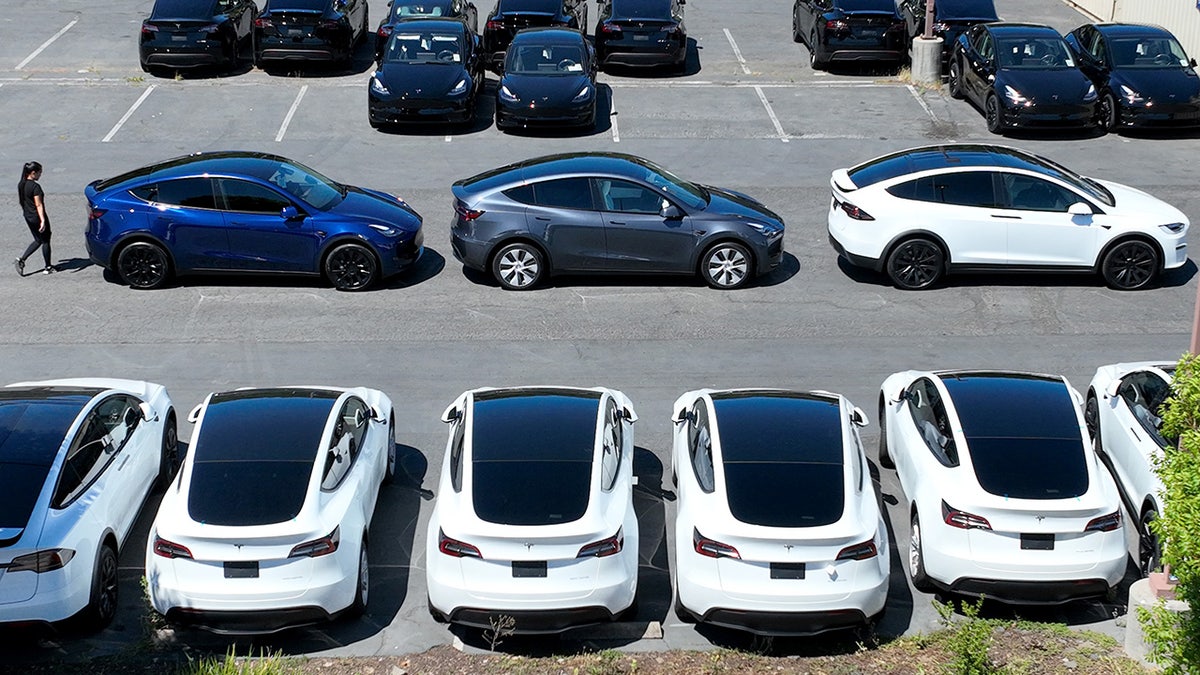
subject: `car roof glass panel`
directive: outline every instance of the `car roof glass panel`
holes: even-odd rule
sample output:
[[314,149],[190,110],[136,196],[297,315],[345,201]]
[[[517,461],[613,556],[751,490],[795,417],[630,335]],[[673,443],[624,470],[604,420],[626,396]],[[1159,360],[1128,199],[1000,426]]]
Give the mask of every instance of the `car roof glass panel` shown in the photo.
[[599,391],[531,390],[519,392],[476,393],[472,413],[472,460],[476,462],[495,461],[543,461],[591,463],[593,459],[600,397]]
[[842,464],[844,456],[840,403],[833,398],[782,393],[757,392],[716,395],[712,397],[718,423],[722,461],[727,464],[734,462],[797,462]]
[[516,13],[529,12],[555,14],[562,8],[563,4],[562,0],[498,0],[497,9],[498,13]]
[[312,11],[324,11],[331,6],[333,0],[268,0],[268,10],[273,11],[303,10]]
[[994,20],[998,19],[992,0],[937,0],[935,6],[938,17],[944,20],[975,19],[987,19]]
[[258,389],[214,394],[205,409],[200,434],[191,450],[195,463],[229,461],[305,461],[312,463],[315,459],[321,436],[338,393],[327,390],[275,389]]
[[671,0],[612,0],[612,13],[614,17],[662,19],[671,17]]
[[724,462],[724,474],[730,512],[738,520],[748,524],[772,527],[813,527],[827,525],[838,521],[843,514],[845,494],[843,466],[839,464],[806,463],[744,462],[734,463]]
[[150,20],[169,19],[176,19],[211,20],[215,14],[214,10],[215,0],[157,0],[154,5],[150,16]]
[[894,0],[835,0],[835,5],[841,9],[852,12],[865,11],[895,13],[895,4]]

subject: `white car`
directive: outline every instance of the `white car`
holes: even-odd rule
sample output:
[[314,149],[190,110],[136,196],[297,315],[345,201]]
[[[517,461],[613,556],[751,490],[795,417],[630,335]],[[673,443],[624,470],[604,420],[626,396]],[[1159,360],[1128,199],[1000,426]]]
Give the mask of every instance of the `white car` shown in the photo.
[[805,393],[776,390],[704,390],[688,392],[674,402],[673,473],[678,493],[678,513],[675,525],[676,613],[682,618],[768,635],[806,635],[864,624],[884,611],[889,581],[888,538],[857,429],[867,423],[865,415],[841,395],[824,392]]
[[1091,596],[1105,596],[1124,576],[1127,555],[1117,488],[1088,443],[1079,405],[1083,400],[1064,378],[1052,375],[981,371],[904,372],[890,375],[881,386],[879,465],[896,470],[907,501],[905,510],[912,523],[907,562],[914,586],[923,592],[935,588],[1021,604],[1053,604]]
[[552,633],[583,624],[613,620],[634,610],[638,564],[638,525],[632,501],[635,414],[628,398],[618,391],[602,388],[522,387],[497,389],[487,388],[466,391],[449,406],[441,418],[451,427],[435,506],[429,522],[425,557],[429,610],[435,619],[486,629],[502,617],[512,617],[516,633]]
[[224,633],[266,633],[364,612],[369,598],[368,533],[381,485],[395,474],[394,411],[389,397],[374,388],[297,387],[245,389],[211,394],[188,417],[195,425],[191,446],[178,478],[166,492],[149,535],[145,567],[151,604],[168,622]]
[[889,154],[832,174],[828,229],[831,245],[852,265],[883,271],[899,289],[929,289],[950,271],[1096,272],[1114,289],[1131,290],[1149,287],[1163,270],[1178,268],[1186,263],[1188,219],[1181,211],[1135,188],[1082,176],[1047,159],[1019,150],[998,145],[967,144],[922,147]]
[[97,630],[108,625],[116,614],[118,598],[118,556],[153,485],[169,483],[177,458],[176,418],[169,395],[160,384],[118,379],[84,378],[12,384],[0,390],[0,623],[51,623],[78,616],[89,629]]
[[1131,515],[1137,514],[1139,534],[1139,568],[1144,576],[1157,568],[1160,553],[1156,537],[1149,531],[1148,524],[1161,513],[1163,484],[1154,468],[1154,462],[1170,444],[1161,433],[1160,407],[1170,394],[1176,363],[1163,361],[1121,363],[1099,367],[1090,384],[1086,400],[1084,418],[1096,449],[1112,471]]

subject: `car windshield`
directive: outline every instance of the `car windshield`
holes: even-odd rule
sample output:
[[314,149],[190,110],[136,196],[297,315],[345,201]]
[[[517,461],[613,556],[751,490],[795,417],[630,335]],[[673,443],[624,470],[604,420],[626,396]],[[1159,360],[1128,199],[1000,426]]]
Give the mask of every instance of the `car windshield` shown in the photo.
[[523,75],[575,75],[582,74],[584,70],[582,47],[577,44],[515,44],[510,48],[505,65],[505,73]]
[[708,204],[709,193],[705,188],[680,178],[671,172],[651,162],[637,158],[630,160],[646,171],[641,176],[635,176],[657,188],[675,200],[693,209],[701,209]]
[[1156,69],[1169,68],[1173,69],[1190,67],[1189,60],[1180,44],[1174,38],[1167,36],[1144,36],[1142,37],[1116,38],[1110,39],[1112,60],[1115,68]]
[[393,3],[392,18],[400,18],[412,16],[448,16],[452,14],[452,0],[440,0],[438,1],[401,1]]
[[1073,186],[1084,193],[1109,206],[1115,206],[1115,198],[1107,188],[1093,179],[1085,177],[1047,158],[1037,155],[1020,153],[1027,161],[1038,166],[1041,172],[1059,179]]
[[453,65],[462,63],[463,47],[461,36],[453,33],[435,32],[405,32],[395,34],[389,43],[383,60],[388,63]]
[[1056,36],[1029,36],[997,39],[997,52],[1000,69],[1037,70],[1060,69],[1075,68],[1075,63],[1064,40]]
[[276,164],[273,171],[267,180],[302,202],[309,204],[318,210],[324,211],[339,203],[346,196],[346,187],[297,162],[289,161]]

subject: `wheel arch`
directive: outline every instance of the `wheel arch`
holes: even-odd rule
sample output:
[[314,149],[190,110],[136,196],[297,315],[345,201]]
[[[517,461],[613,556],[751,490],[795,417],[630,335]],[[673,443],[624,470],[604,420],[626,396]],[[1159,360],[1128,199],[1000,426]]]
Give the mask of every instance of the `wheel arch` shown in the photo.
[[1164,272],[1165,254],[1161,245],[1155,238],[1144,233],[1134,232],[1117,236],[1103,247],[1094,262],[1093,268],[1096,273],[1102,273],[1102,266],[1104,258],[1110,253],[1112,249],[1122,244],[1132,241],[1140,241],[1149,244],[1154,250],[1158,258],[1156,266],[1156,273]]
[[725,243],[736,243],[747,251],[750,261],[749,265],[751,276],[756,275],[758,263],[756,254],[752,245],[740,237],[731,232],[719,232],[696,247],[692,265],[694,273],[702,275],[701,263],[709,251],[716,246]]
[[172,249],[160,238],[148,232],[140,231],[127,234],[113,244],[109,258],[108,265],[110,270],[116,271],[118,258],[121,252],[130,245],[136,243],[148,243],[153,244],[161,248],[167,256],[168,266],[168,274],[174,273],[178,270]]
[[546,277],[552,276],[554,272],[553,258],[544,244],[528,234],[521,233],[506,237],[494,243],[489,250],[486,259],[486,264],[484,269],[490,272],[493,266],[496,257],[500,250],[509,245],[519,243],[525,243],[537,249],[541,254],[546,265]]
[[384,274],[382,259],[378,251],[372,243],[364,237],[350,233],[333,236],[323,244],[318,256],[316,273],[323,276],[326,262],[331,252],[340,245],[347,243],[354,243],[362,246],[370,252],[376,263],[380,276]]
[[893,237],[885,246],[880,257],[880,271],[886,269],[886,262],[888,258],[898,246],[907,241],[918,238],[925,238],[930,239],[941,248],[944,258],[944,265],[947,272],[953,263],[951,250],[942,237],[927,229],[905,231]]

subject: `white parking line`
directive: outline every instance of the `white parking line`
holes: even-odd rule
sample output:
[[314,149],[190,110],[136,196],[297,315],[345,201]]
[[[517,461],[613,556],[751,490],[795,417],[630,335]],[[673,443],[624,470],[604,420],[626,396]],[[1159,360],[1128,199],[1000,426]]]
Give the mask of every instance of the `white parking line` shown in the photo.
[[452,135],[448,134],[444,137],[444,142],[448,143],[452,142]]
[[919,94],[913,85],[910,84],[906,86],[909,91],[926,113],[930,117],[932,121],[937,122],[938,120],[936,116],[932,110]]
[[785,143],[789,142],[789,138],[783,128],[778,118],[769,103],[764,93],[760,87],[754,87],[754,89],[767,112],[779,136],[781,141]]
[[153,91],[157,85],[150,85],[140,96],[119,120],[102,140],[105,143],[110,142],[115,135]]
[[615,101],[610,97],[610,122],[612,137],[614,143],[619,143],[620,139],[617,116],[618,112],[615,106]]
[[275,138],[275,142],[281,142],[300,103],[308,89],[309,85],[305,84],[300,89],[294,101],[286,115]]
[[14,70],[21,70],[30,62],[40,54],[61,36],[78,23],[79,19],[77,17],[69,23],[30,54],[15,67]]
[[749,75],[750,71],[730,31],[725,27],[723,31],[744,73],[745,74]]

